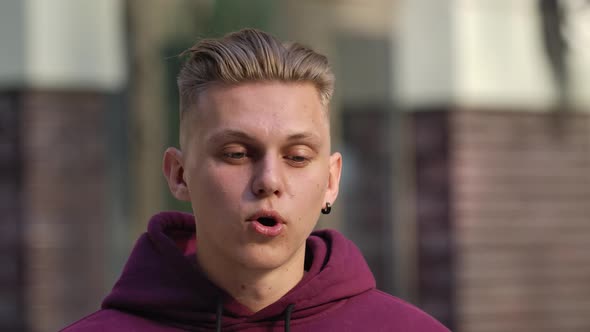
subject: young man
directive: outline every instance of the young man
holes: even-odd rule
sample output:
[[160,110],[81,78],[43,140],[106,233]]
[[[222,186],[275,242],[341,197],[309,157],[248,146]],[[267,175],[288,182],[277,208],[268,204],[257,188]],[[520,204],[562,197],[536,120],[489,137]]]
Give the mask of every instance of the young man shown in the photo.
[[139,239],[119,280],[103,303],[101,310],[68,327],[65,331],[370,331],[448,331],[442,325],[415,307],[375,289],[375,281],[359,250],[338,232],[329,230],[312,232],[321,212],[328,213],[338,194],[342,157],[330,148],[329,102],[332,95],[334,78],[325,57],[297,44],[283,44],[272,36],[257,30],[246,29],[217,40],[203,40],[187,52],[190,56],[181,71],[178,80],[181,103],[180,149],[168,148],[164,154],[163,171],[171,192],[177,199],[190,202],[195,216],[176,212],[164,212],[153,217],[145,234]]

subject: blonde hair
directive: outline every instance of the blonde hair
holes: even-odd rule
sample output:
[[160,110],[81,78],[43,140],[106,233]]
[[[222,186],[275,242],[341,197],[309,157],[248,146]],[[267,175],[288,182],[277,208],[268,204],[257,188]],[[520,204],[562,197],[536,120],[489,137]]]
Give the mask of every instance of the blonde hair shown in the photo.
[[203,39],[182,54],[190,56],[182,67],[177,80],[179,91],[181,116],[195,104],[199,94],[206,89],[208,85],[218,83],[232,85],[249,82],[264,81],[299,82],[308,82],[314,84],[319,94],[323,106],[328,106],[334,90],[334,76],[326,57],[297,43],[284,43],[268,33],[254,29],[244,29],[225,36],[219,39]]

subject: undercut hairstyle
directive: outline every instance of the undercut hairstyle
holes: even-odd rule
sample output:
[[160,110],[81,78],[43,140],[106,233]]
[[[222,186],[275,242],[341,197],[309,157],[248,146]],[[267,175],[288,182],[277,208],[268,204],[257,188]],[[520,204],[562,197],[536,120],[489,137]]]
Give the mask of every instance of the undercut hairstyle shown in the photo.
[[236,85],[241,83],[269,81],[290,82],[309,82],[315,86],[319,94],[322,105],[328,106],[334,90],[334,75],[325,56],[297,43],[284,43],[270,34],[254,29],[244,29],[225,36],[219,39],[204,39],[180,55],[188,56],[181,69],[177,81],[179,90],[181,119],[196,103],[199,96],[210,84]]

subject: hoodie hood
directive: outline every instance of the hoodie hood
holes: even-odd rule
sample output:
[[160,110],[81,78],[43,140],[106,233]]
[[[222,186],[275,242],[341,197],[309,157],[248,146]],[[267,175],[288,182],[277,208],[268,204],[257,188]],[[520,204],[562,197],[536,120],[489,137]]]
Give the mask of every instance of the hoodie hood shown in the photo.
[[103,301],[102,308],[122,310],[153,319],[171,326],[187,328],[203,327],[212,329],[216,323],[216,312],[220,300],[223,306],[223,327],[247,326],[255,323],[282,320],[288,307],[291,321],[308,318],[340,305],[341,301],[375,288],[375,280],[359,250],[353,243],[336,231],[326,230],[313,232],[306,242],[306,274],[298,284],[278,301],[255,313],[249,310],[207,279],[197,266],[195,254],[196,246],[194,216],[179,212],[161,212],[150,219],[147,232],[139,238],[123,271],[112,291]]

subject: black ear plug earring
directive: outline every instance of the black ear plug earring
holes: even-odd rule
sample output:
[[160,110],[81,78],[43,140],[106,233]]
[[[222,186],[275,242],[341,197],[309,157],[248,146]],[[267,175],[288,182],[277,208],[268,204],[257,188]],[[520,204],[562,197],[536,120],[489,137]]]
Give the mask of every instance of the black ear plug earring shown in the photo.
[[326,207],[321,209],[322,214],[329,214],[331,211],[331,204],[328,202],[326,202]]

